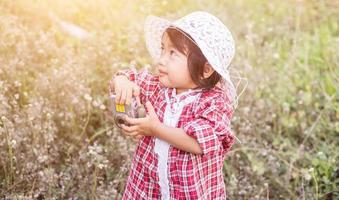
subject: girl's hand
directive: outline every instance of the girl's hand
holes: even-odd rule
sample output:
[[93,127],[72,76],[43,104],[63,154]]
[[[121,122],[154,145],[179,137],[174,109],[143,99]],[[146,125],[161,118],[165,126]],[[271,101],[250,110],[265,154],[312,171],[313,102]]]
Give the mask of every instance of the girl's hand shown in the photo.
[[116,103],[121,104],[125,104],[129,105],[132,101],[132,97],[135,97],[139,105],[141,105],[140,100],[140,89],[138,85],[131,81],[125,76],[123,75],[118,75],[120,76],[116,76],[110,83],[110,90],[115,92],[116,98]]
[[131,125],[130,126],[122,125],[123,134],[134,137],[147,136],[156,136],[156,127],[161,123],[157,116],[151,103],[147,101],[146,106],[148,112],[147,116],[144,118],[134,118],[126,117],[127,122]]

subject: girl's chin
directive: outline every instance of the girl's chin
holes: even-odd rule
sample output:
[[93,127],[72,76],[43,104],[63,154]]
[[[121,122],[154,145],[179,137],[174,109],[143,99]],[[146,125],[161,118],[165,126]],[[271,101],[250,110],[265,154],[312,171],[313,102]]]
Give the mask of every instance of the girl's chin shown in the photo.
[[167,79],[168,78],[163,77],[159,77],[159,81],[162,86],[166,87],[170,87],[170,85]]

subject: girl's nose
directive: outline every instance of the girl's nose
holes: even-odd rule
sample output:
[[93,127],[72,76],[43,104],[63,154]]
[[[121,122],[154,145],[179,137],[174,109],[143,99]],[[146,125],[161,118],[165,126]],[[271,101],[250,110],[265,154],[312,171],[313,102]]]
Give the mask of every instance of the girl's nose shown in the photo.
[[164,66],[166,66],[166,62],[167,62],[166,56],[162,55],[161,55],[158,61],[158,64]]

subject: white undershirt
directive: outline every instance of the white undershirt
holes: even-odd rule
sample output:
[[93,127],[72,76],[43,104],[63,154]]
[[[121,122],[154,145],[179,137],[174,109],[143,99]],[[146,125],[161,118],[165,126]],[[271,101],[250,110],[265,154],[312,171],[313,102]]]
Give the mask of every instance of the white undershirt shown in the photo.
[[[156,137],[155,142],[154,152],[158,155],[158,165],[157,172],[159,176],[159,183],[161,191],[162,200],[168,200],[170,197],[169,185],[168,174],[168,155],[170,146],[167,142],[157,138]],[[168,126],[173,127],[177,127],[177,124],[183,110],[184,106],[196,100],[199,94],[192,96],[190,96],[179,102],[179,98],[184,94],[192,91],[190,90],[175,96],[176,91],[177,90],[173,89],[172,97],[173,97],[177,100],[173,104],[173,108],[171,108],[171,104],[170,100],[168,96],[168,88],[166,92],[165,90],[167,104],[164,115],[163,123]]]

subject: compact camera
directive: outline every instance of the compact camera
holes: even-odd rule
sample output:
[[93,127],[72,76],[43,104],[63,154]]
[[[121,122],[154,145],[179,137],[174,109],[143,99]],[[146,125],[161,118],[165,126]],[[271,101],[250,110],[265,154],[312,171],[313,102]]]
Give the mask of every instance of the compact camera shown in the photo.
[[110,105],[115,123],[120,129],[122,124],[129,126],[130,125],[126,120],[126,116],[133,118],[141,118],[146,116],[146,112],[144,107],[141,105],[139,106],[137,102],[133,97],[132,102],[130,105],[124,104],[119,104],[115,102],[115,98],[116,98],[115,94],[111,94],[110,97]]

